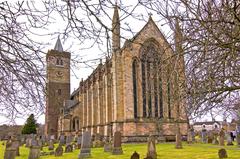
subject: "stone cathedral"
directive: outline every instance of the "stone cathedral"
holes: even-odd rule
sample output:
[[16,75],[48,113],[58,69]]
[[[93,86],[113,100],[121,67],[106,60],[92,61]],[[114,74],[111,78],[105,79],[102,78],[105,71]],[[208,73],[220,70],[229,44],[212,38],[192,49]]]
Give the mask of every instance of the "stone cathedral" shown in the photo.
[[183,83],[185,83],[184,62],[183,57],[177,58],[176,54],[171,47],[151,17],[142,29],[131,39],[126,41],[122,47],[120,45],[120,21],[117,7],[115,5],[112,23],[112,57],[103,62],[101,60],[97,67],[88,78],[79,82],[79,88],[70,94],[70,64],[71,54],[64,51],[59,38],[57,41],[54,49],[48,51],[46,58],[47,62],[46,105],[45,134],[57,136],[62,133],[69,134],[81,133],[85,131],[90,131],[92,135],[99,134],[105,137],[112,137],[115,131],[121,131],[124,142],[133,142],[146,141],[149,135],[155,135],[160,138],[166,140],[175,140],[177,126],[179,126],[182,135],[186,135],[188,124],[184,106],[186,105],[185,101],[181,98],[183,88]]

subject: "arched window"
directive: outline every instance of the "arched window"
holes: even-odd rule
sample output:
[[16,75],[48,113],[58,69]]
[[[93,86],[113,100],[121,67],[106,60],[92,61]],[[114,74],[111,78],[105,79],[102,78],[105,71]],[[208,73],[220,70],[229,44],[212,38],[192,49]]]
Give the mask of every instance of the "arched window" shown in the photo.
[[159,49],[159,44],[153,39],[151,39],[146,42],[143,45],[140,51],[141,64],[142,72],[142,92],[143,106],[142,104],[143,110],[143,117],[163,117],[163,106],[162,87],[161,66],[161,61]]
[[142,92],[143,106],[143,117],[146,117],[147,116],[146,107],[146,84],[145,75],[146,77],[145,72],[145,61],[142,61],[141,65],[142,71]]
[[137,102],[138,104],[137,93],[137,61],[138,60],[134,59],[132,65],[132,71],[133,87],[133,91],[134,107],[134,118],[137,118],[138,117],[138,113],[137,106],[138,108]]
[[56,63],[56,65],[61,65],[62,67],[63,63],[63,60],[61,58],[57,58]]
[[170,90],[171,92],[170,87],[170,79],[168,78],[167,86],[167,90],[168,102],[168,114],[169,120],[171,117],[171,94]]

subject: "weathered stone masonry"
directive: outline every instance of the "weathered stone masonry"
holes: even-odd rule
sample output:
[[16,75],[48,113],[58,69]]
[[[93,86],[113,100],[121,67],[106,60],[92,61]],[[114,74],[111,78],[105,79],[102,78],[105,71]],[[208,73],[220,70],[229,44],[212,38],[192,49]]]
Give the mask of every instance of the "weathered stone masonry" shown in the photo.
[[[85,131],[90,131],[92,135],[100,134],[106,137],[111,137],[115,131],[121,131],[125,142],[131,142],[146,141],[147,137],[151,134],[167,139],[174,139],[176,131],[177,106],[180,107],[179,121],[182,135],[187,135],[187,120],[184,108],[185,104],[184,100],[179,100],[176,96],[183,92],[183,87],[178,83],[184,83],[185,79],[184,72],[184,61],[182,56],[180,59],[174,57],[174,52],[151,17],[143,29],[130,40],[127,40],[122,48],[120,46],[120,25],[117,7],[115,7],[113,19],[113,49],[111,58],[106,58],[105,63],[100,62],[98,66],[86,80],[81,80],[79,84],[79,88],[70,95],[68,94],[70,86],[69,78],[70,62],[70,54],[59,50],[52,50],[47,54],[48,63],[50,63],[49,58],[53,56],[55,58],[62,56],[64,67],[53,66],[51,70],[48,64],[48,80],[52,81],[56,78],[55,82],[49,82],[47,83],[48,87],[54,92],[59,89],[63,89],[65,93],[60,98],[49,91],[47,98],[46,133],[49,133],[52,126],[55,133],[81,133]],[[63,76],[51,77],[58,75],[53,73],[59,70],[63,71]],[[55,111],[54,117],[51,117],[50,109]],[[174,80],[179,76],[180,81]]]

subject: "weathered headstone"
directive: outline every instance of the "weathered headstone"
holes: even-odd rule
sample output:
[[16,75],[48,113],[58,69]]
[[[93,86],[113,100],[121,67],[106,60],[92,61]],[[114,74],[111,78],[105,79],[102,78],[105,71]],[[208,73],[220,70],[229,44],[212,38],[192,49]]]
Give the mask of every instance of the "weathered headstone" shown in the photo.
[[93,147],[97,147],[95,148],[99,147],[103,147],[104,144],[102,140],[103,137],[99,134],[97,133],[94,138],[93,145]]
[[207,143],[212,143],[214,139],[214,135],[212,131],[210,131],[208,132],[207,141],[208,139]]
[[104,145],[104,152],[111,152],[112,150],[112,143],[110,139],[109,138],[105,138]]
[[54,143],[52,139],[50,139],[48,147],[48,150],[54,150]]
[[20,152],[19,149],[20,145],[20,141],[14,136],[13,138],[12,136],[12,146],[16,148],[16,156],[20,156]]
[[68,135],[66,138],[66,146],[71,145],[71,140],[72,142],[71,136]]
[[195,133],[193,128],[190,129],[192,138],[192,142],[195,142]]
[[63,154],[63,148],[61,144],[59,144],[55,151],[55,156],[62,156]]
[[73,152],[73,146],[70,144],[68,144],[65,149],[65,153]]
[[4,154],[4,159],[15,159],[16,155],[16,148],[12,143],[11,139],[9,140],[8,140],[6,144],[6,148]]
[[65,138],[64,134],[61,134],[59,138],[59,144],[64,145],[65,145]]
[[80,159],[88,157],[92,156],[91,155],[91,136],[90,132],[87,131],[83,133],[82,137],[82,141],[81,146],[80,153],[78,157]]
[[78,135],[77,140],[77,149],[80,149],[81,148],[82,136]]
[[202,143],[207,143],[207,130],[204,128],[206,127],[204,127],[201,132],[201,135]]
[[188,144],[192,144],[193,142],[192,138],[193,140],[192,133],[191,129],[188,130],[187,138],[187,142]]
[[219,144],[220,146],[224,146],[224,141],[225,133],[223,128],[222,128],[219,133]]
[[32,140],[29,136],[26,140],[26,145],[24,146],[29,147],[30,147],[31,141]]
[[153,136],[149,136],[148,143],[147,157],[153,157],[151,158],[156,159],[157,157],[156,148],[155,141],[155,137]]
[[121,140],[121,132],[120,131],[116,131],[114,134],[113,143],[112,154],[114,155],[118,155],[123,154],[123,153],[121,145],[122,141]]
[[37,143],[36,137],[34,137],[31,142],[29,155],[28,158],[29,159],[39,159],[40,157],[40,151],[41,153],[40,146],[38,145],[38,141]]
[[231,132],[228,132],[227,135],[227,145],[229,146],[233,145],[232,139]]
[[227,155],[227,153],[225,149],[220,149],[218,152],[219,159],[225,158],[229,157]]
[[218,137],[218,129],[216,127],[213,131],[213,140],[212,144],[217,145],[219,144]]
[[132,155],[131,158],[132,159],[140,159],[140,155],[135,151]]

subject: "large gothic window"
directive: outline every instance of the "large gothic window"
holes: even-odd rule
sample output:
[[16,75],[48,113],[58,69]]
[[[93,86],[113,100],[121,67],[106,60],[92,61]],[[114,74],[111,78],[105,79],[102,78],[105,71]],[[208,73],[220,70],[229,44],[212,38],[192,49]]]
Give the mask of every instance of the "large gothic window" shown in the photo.
[[133,78],[132,76],[133,82],[133,91],[134,107],[134,118],[137,118],[138,116],[138,112],[137,108],[138,106],[137,102],[138,104],[137,93],[137,61],[138,60],[134,59],[132,65],[132,74]]
[[142,97],[143,101],[142,105],[143,111],[143,117],[147,117],[149,118],[154,117],[158,117],[162,118],[163,116],[163,106],[162,87],[161,66],[161,58],[158,45],[155,41],[151,40],[145,43],[144,43],[140,51],[141,57],[142,80]]

